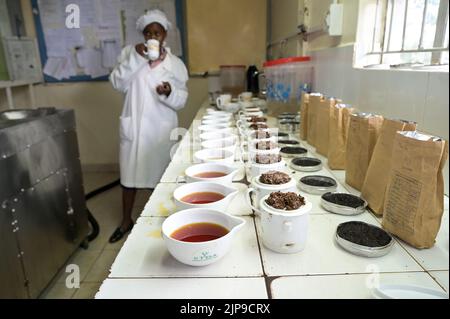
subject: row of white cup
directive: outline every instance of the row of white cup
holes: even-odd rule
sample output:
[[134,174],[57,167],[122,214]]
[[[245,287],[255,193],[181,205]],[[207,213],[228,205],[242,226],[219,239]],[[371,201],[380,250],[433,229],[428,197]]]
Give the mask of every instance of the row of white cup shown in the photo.
[[[266,125],[261,131],[264,136],[257,136],[255,131],[251,129],[249,123],[247,122],[248,114],[241,113],[240,118],[237,123],[240,130],[241,138],[241,152],[244,153],[244,144],[247,143],[248,153],[248,158],[251,187],[247,190],[246,200],[260,218],[262,231],[261,235],[264,246],[278,253],[296,253],[302,251],[306,245],[309,213],[312,208],[312,204],[305,197],[305,205],[296,210],[287,211],[273,208],[265,202],[272,192],[292,192],[299,194],[295,180],[290,176],[289,182],[279,185],[270,185],[262,183],[260,180],[262,174],[272,172],[281,172],[290,175],[286,170],[286,165],[283,159],[279,162],[268,164],[258,164],[255,160],[257,154],[277,156],[280,155],[280,148],[277,144],[278,138],[274,136],[279,132],[277,128],[270,128]],[[266,150],[258,150],[254,145],[259,142],[273,143],[274,148]],[[253,193],[255,199],[254,204],[250,203]],[[267,123],[264,121],[259,123]]]

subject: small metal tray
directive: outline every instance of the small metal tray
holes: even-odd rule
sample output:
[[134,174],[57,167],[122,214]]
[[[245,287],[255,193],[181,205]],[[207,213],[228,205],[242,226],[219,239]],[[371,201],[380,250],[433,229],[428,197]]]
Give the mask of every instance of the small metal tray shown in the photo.
[[279,144],[288,145],[292,146],[293,145],[300,145],[300,142],[293,140],[287,140],[283,139],[278,141]]
[[[299,181],[298,185],[300,189],[310,194],[317,195],[321,195],[328,192],[332,192],[336,191],[337,187],[337,182],[333,179],[329,177],[316,175],[309,175],[311,176],[306,176],[301,178]],[[329,182],[333,184],[332,186],[313,186],[306,184],[305,185],[305,181],[310,180],[312,179]]]
[[[321,204],[324,209],[332,213],[349,216],[356,215],[363,213],[366,209],[368,204],[365,200],[360,197],[351,194],[345,193],[336,193],[338,192],[333,193],[329,192],[331,193],[326,193],[322,195],[321,200]],[[343,205],[338,204],[331,202],[326,199],[327,195],[331,195],[332,194],[341,194],[346,196],[358,198],[359,199],[363,202],[361,206],[355,208]]]
[[[281,148],[280,153],[283,157],[291,158],[294,157],[302,157],[307,156],[308,150],[302,147],[296,146],[294,147],[285,147]],[[286,150],[288,149],[296,149],[302,152],[294,153],[289,153],[282,150]]]
[[[297,157],[291,160],[290,167],[294,169],[295,170],[305,172],[314,172],[319,171],[321,170],[323,165],[321,160],[320,159],[303,156],[299,157]],[[298,161],[299,162],[303,160],[310,160],[317,161],[317,165],[313,166],[305,166],[299,165]]]
[[278,141],[289,140],[291,139],[290,134],[286,132],[283,132],[279,131],[275,134],[274,132],[273,136],[277,138]]
[[[341,223],[337,228],[335,237],[336,243],[340,246],[345,250],[353,254],[360,256],[372,258],[378,257],[382,257],[390,252],[395,242],[391,235],[379,227],[369,224],[363,222],[355,221],[345,223]],[[339,228],[343,225],[348,223],[358,223],[365,224],[371,227],[376,228],[381,231],[385,233],[390,237],[390,241],[387,245],[383,246],[376,247],[372,247],[360,245],[347,240],[339,236]]]

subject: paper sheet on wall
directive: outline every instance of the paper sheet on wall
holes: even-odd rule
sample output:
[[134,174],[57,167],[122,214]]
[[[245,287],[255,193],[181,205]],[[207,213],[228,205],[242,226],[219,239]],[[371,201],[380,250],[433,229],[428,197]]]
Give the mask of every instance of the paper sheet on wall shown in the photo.
[[80,29],[65,29],[64,31],[64,35],[66,39],[66,45],[67,49],[71,50],[78,47],[83,47],[85,44],[84,38],[83,34]]
[[47,50],[47,55],[50,57],[62,57],[66,55],[68,50],[67,45],[66,29],[46,29],[44,39],[45,37],[45,41]]
[[42,24],[44,28],[59,28],[64,27],[64,22],[65,20],[64,15],[65,9],[64,11],[65,6],[63,1],[57,0],[39,0],[38,2],[39,8],[39,12]]
[[76,71],[75,66],[73,60],[71,56],[67,56],[65,57],[50,57],[47,61],[43,71],[47,75],[53,77],[59,80],[66,79],[76,75]]
[[93,79],[101,76],[109,75],[109,70],[102,65],[102,52],[103,51],[89,48],[87,49],[82,49],[77,52],[77,58],[79,67],[83,68],[86,75],[90,75]]
[[105,68],[111,69],[115,66],[117,62],[117,58],[120,54],[121,50],[121,46],[119,41],[110,40],[106,40],[102,42],[102,51],[101,49],[102,55],[101,59],[102,61],[102,66]]
[[120,18],[121,4],[120,0],[96,0],[96,5],[99,25],[101,26],[120,27]]
[[76,1],[70,0],[67,1],[70,2],[74,3],[78,5],[80,9],[80,25],[81,27],[85,27],[92,26],[97,24],[97,7],[95,2],[91,0],[78,0]]

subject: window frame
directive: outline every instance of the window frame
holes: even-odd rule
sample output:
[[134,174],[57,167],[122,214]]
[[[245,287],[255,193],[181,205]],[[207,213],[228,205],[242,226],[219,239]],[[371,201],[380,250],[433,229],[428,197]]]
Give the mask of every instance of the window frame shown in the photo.
[[[392,69],[429,70],[444,71],[448,72],[448,63],[441,64],[443,54],[449,51],[448,30],[449,2],[446,0],[440,0],[434,35],[433,48],[424,48],[423,45],[427,11],[429,0],[424,0],[422,16],[420,37],[418,45],[416,49],[405,49],[405,43],[407,26],[408,6],[411,0],[405,0],[403,19],[402,38],[401,36],[402,45],[400,50],[390,50],[390,43],[392,36],[394,12],[395,6],[393,6],[395,0],[360,0],[360,3],[357,36],[357,50],[356,54],[355,67],[367,69]],[[431,52],[431,64],[421,63],[417,65],[410,63],[403,63],[391,65],[385,63],[385,56],[393,54],[401,54],[428,53]]]

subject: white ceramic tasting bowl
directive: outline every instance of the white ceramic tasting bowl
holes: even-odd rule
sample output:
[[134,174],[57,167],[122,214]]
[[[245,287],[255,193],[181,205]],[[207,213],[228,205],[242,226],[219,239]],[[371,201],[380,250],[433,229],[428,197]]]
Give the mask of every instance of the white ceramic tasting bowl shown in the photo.
[[201,148],[204,149],[221,149],[229,151],[234,153],[236,152],[237,144],[233,139],[215,139],[213,140],[209,140],[201,142]]
[[[179,187],[174,191],[173,195],[177,209],[177,211],[185,209],[196,208],[208,208],[217,210],[225,213],[231,200],[237,195],[238,191],[236,188],[229,186],[213,182],[197,182],[186,184]],[[224,196],[224,198],[218,201],[210,203],[204,204],[193,204],[182,201],[185,196],[196,193],[201,193],[204,192],[211,192],[220,194]]]
[[237,141],[237,135],[227,131],[221,131],[217,132],[209,132],[203,133],[199,135],[201,141],[212,140],[217,139],[234,138],[235,141]]
[[197,163],[219,163],[231,165],[234,163],[235,155],[236,154],[228,150],[218,149],[204,149],[194,153],[194,161]]
[[202,120],[202,125],[209,126],[223,126],[230,127],[232,126],[232,122],[230,120],[226,119],[222,119],[218,118],[220,119],[207,119]]
[[233,117],[233,115],[227,112],[222,112],[220,113],[208,113],[203,116],[202,119],[208,120],[209,119],[226,119],[231,120]]
[[240,107],[238,103],[230,103],[223,106],[223,110],[230,113],[235,113],[239,111]]
[[[204,163],[191,166],[185,170],[186,182],[189,183],[206,181],[219,183],[225,185],[231,185],[233,181],[234,176],[238,173],[239,169],[229,165],[213,163]],[[226,175],[222,177],[208,178],[197,177],[196,175],[207,172],[220,172],[226,174]]]
[[202,125],[198,126],[198,130],[201,132],[207,132],[220,130],[229,128],[228,124],[226,123],[218,123],[220,124],[208,125]]
[[[172,256],[180,262],[192,266],[203,266],[211,264],[219,260],[229,252],[232,244],[233,239],[236,234],[245,224],[245,220],[241,218],[232,216],[215,210],[198,208],[200,209],[190,209],[181,211],[170,216],[163,222],[162,229],[162,236],[167,248]],[[203,242],[185,242],[174,239],[171,236],[175,231],[184,226],[194,223],[206,223],[204,222],[217,224],[224,227],[229,230],[229,233],[222,237],[215,240]]]
[[206,110],[206,114],[209,115],[213,116],[217,116],[232,117],[232,114],[225,111],[217,110],[215,110],[210,108]]

